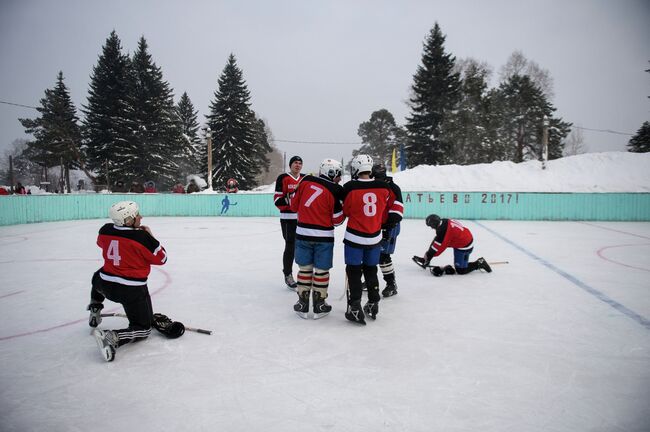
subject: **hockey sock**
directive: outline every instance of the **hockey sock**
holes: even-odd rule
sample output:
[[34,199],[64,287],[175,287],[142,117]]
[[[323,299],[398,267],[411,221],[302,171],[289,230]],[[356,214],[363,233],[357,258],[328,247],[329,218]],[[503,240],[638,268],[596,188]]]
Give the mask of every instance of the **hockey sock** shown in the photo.
[[362,283],[361,279],[362,275],[362,265],[346,265],[346,272],[348,279],[349,296],[348,297],[348,304],[352,304],[355,300],[360,303],[360,301],[362,294]]
[[314,290],[320,293],[322,300],[326,299],[328,295],[327,292],[329,284],[330,275],[328,270],[324,270],[316,268],[314,268],[313,287]]
[[313,266],[312,264],[304,266],[299,266],[299,269],[297,277],[297,286],[298,284],[297,290],[298,294],[299,294],[305,291],[309,292],[311,290],[313,277]]
[[363,265],[363,273],[366,284],[368,291],[368,297],[369,301],[373,302],[377,302],[380,300],[379,289],[378,290],[379,284],[377,276],[377,266],[367,266]]
[[386,254],[381,254],[379,266],[382,273],[383,277],[386,282],[391,282],[394,278],[394,267],[390,255]]

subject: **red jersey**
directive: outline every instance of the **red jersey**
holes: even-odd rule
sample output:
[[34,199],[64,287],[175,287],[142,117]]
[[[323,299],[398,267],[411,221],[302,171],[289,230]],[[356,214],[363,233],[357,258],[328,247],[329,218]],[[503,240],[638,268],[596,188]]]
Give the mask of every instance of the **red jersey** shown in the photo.
[[297,212],[297,218],[296,239],[311,241],[334,242],[334,225],[340,225],[344,219],[340,198],[344,189],[339,185],[326,178],[307,175],[301,181],[291,201],[291,211]]
[[458,221],[451,219],[442,219],[440,224],[436,231],[436,236],[430,246],[425,255],[425,259],[429,260],[434,257],[440,255],[446,248],[450,247],[454,249],[466,250],[473,248],[473,237],[469,229],[465,227]]
[[343,188],[343,211],[348,220],[344,239],[344,243],[359,248],[371,248],[380,243],[382,237],[381,232],[382,226],[386,223],[394,224],[401,220],[401,203],[396,206],[394,195],[387,183],[372,179],[358,179],[345,184]]
[[132,286],[146,285],[151,265],[162,265],[166,263],[167,257],[164,247],[153,237],[147,231],[130,227],[122,227],[109,223],[101,227],[97,240],[97,244],[102,250],[104,264],[100,272],[100,277],[104,280]]
[[276,181],[274,197],[274,204],[281,211],[280,218],[283,219],[297,219],[297,216],[295,212],[291,210],[290,205],[289,195],[295,192],[296,189],[301,180],[305,175],[301,173],[296,179],[289,173],[284,173],[279,175]]

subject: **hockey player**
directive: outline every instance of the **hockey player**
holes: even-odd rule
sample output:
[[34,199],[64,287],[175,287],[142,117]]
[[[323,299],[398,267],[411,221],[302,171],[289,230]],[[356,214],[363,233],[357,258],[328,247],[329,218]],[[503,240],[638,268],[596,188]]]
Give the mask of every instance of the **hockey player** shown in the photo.
[[344,219],[341,202],[343,188],[337,184],[341,177],[342,167],[338,161],[331,159],[324,159],[319,168],[319,177],[308,175],[303,178],[291,200],[291,210],[297,213],[297,220],[295,254],[295,260],[299,267],[297,285],[298,301],[294,306],[294,311],[303,318],[308,318],[310,293],[313,289],[312,296],[314,319],[320,318],[328,314],[331,310],[331,306],[325,301],[328,296],[328,289],[330,276],[329,271],[332,266],[334,239],[334,226],[342,223]]
[[[397,294],[397,286],[394,268],[391,257],[395,250],[397,237],[400,232],[400,223],[394,224],[389,224],[386,220],[382,228],[382,232],[381,251],[379,263],[379,267],[386,283],[386,287],[382,292],[383,297],[389,297]],[[390,187],[395,205],[399,207],[403,210],[403,203],[401,190],[399,186],[393,182],[393,178],[386,175],[386,167],[382,164],[373,164],[371,175],[374,179],[386,182]]]
[[484,258],[479,258],[474,262],[469,262],[470,255],[473,250],[473,236],[469,229],[456,220],[450,219],[441,219],[437,214],[432,214],[426,217],[425,224],[436,231],[436,235],[429,248],[425,253],[424,257],[414,256],[413,260],[424,268],[428,266],[432,258],[440,255],[446,248],[450,247],[454,249],[454,267],[448,265],[443,268],[436,266],[430,268],[431,273],[435,276],[441,276],[444,274],[452,274],[456,273],[462,275],[481,268],[490,274],[491,268]]
[[[343,211],[348,220],[344,240],[344,249],[348,287],[348,304],[345,316],[350,321],[365,324],[365,313],[375,320],[378,313],[378,303],[380,298],[377,275],[377,266],[381,254],[382,225],[386,224],[395,225],[402,219],[403,207],[401,203],[396,202],[390,188],[387,183],[370,178],[373,162],[369,155],[356,155],[351,162],[351,172],[353,180],[343,186]],[[362,285],[362,274],[365,280],[368,292],[368,302],[361,309]]]
[[277,178],[275,187],[274,202],[275,206],[280,210],[280,220],[283,237],[285,241],[285,246],[283,254],[283,272],[286,284],[289,289],[296,290],[297,284],[293,276],[293,267],[295,243],[295,235],[297,223],[297,216],[295,212],[291,210],[289,195],[295,192],[298,184],[304,176],[301,172],[303,162],[300,156],[293,156],[289,162],[289,172],[280,174]]
[[122,305],[129,321],[128,327],[120,330],[103,330],[97,329],[93,332],[100,350],[105,360],[110,362],[114,359],[117,348],[125,344],[146,339],[150,334],[153,318],[152,305],[147,285],[147,280],[151,265],[164,265],[167,260],[167,254],[163,246],[153,236],[150,228],[141,224],[142,217],[137,204],[131,200],[115,203],[109,210],[109,215],[113,222],[105,224],[99,231],[97,244],[102,250],[104,265],[94,273],[92,280],[89,325],[96,328],[101,322],[101,312],[105,298]]

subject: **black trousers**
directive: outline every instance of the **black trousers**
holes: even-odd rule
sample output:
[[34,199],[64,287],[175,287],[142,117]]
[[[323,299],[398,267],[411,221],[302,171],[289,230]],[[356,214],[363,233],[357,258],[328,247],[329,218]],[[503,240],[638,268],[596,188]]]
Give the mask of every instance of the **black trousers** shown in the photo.
[[150,335],[153,318],[153,313],[151,300],[147,285],[135,286],[129,286],[113,282],[103,280],[99,275],[101,269],[94,273],[92,280],[91,297],[93,303],[102,303],[106,298],[114,302],[122,305],[129,321],[129,327],[114,331],[118,334],[119,346],[123,345],[127,343],[139,341],[145,339]]
[[280,219],[282,234],[285,241],[285,246],[283,254],[283,272],[285,276],[291,274],[293,270],[293,265],[295,250],[295,242],[297,223],[297,219]]

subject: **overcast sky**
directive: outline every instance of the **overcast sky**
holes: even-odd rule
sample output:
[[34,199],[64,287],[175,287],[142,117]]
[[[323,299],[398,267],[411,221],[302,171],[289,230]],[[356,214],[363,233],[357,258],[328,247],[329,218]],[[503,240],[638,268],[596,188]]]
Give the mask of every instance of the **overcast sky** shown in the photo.
[[[186,90],[203,122],[229,54],[233,52],[251,93],[252,108],[268,123],[280,151],[303,156],[306,170],[313,170],[324,157],[349,160],[352,151],[359,143],[358,128],[375,110],[386,108],[402,126],[410,110],[406,104],[416,67],[421,64],[423,42],[436,21],[446,36],[446,50],[459,58],[471,57],[488,63],[494,70],[492,86],[496,86],[499,69],[516,49],[549,71],[554,81],[554,103],[558,115],[577,126],[634,134],[650,114],[650,64],[650,0],[519,0],[481,1],[350,0],[322,1],[296,0],[169,1],[137,0],[0,0],[0,100],[37,107],[45,89],[54,87],[60,69],[79,113],[86,101],[90,75],[109,33],[115,29],[126,52],[133,53],[142,34],[149,42],[150,52],[175,92],[176,100]],[[0,103],[0,149],[6,149],[14,139],[26,137],[17,117],[35,117],[36,111]],[[624,150],[630,135],[583,130],[588,151]],[[278,140],[302,141],[298,145]],[[306,144],[310,141],[338,144]]]

